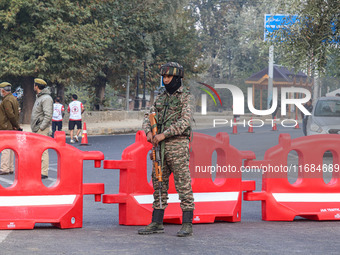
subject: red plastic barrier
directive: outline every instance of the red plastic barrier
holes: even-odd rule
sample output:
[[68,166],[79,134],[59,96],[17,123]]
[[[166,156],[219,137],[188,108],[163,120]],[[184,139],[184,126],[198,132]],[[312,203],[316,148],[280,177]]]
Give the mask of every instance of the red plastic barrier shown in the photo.
[[[66,140],[65,133],[60,131],[55,132],[55,139],[45,136],[28,132],[0,131],[0,152],[4,149],[11,149],[15,152],[16,158],[16,164],[15,179],[13,185],[7,188],[0,187],[0,229],[30,229],[34,228],[35,223],[51,223],[61,228],[78,228],[82,227],[83,207],[83,195],[90,194],[95,194],[95,201],[101,201],[101,196],[104,192],[104,184],[100,183],[83,184],[83,160],[95,160],[95,167],[100,167],[104,156],[102,152],[97,151],[83,152],[65,143]],[[47,149],[52,149],[56,151],[58,155],[58,177],[55,185],[51,187],[46,187],[41,180],[41,161],[42,153]]]
[[[288,134],[280,134],[278,145],[266,151],[264,160],[260,161],[246,161],[245,165],[259,167],[267,171],[263,174],[262,188],[262,192],[246,192],[244,195],[244,200],[253,201],[258,200],[262,200],[262,219],[269,221],[294,221],[295,215],[314,220],[339,220],[340,216],[340,188],[339,175],[340,135],[316,135],[298,138],[292,140]],[[326,184],[323,179],[323,155],[328,150],[332,152],[333,156],[333,167],[337,167],[338,170],[334,170],[330,183]],[[296,151],[299,157],[299,166],[294,167],[287,165],[287,156],[292,149]],[[287,178],[287,171],[298,171],[298,179],[294,184],[290,184]],[[321,170],[316,170],[320,166]]]
[[[193,140],[191,144],[192,149],[190,161],[190,170],[193,178],[192,185],[195,200],[194,223],[211,223],[217,220],[235,222],[241,220],[241,213],[242,191],[249,191],[255,189],[255,181],[242,181],[242,173],[239,171],[224,173],[225,172],[216,173],[216,180],[212,181],[210,172],[203,172],[204,167],[212,167],[212,155],[215,150],[217,154],[217,163],[215,167],[220,166],[234,166],[236,170],[241,168],[243,159],[255,159],[254,153],[249,151],[239,151],[234,147],[229,144],[229,137],[227,133],[221,133],[217,134],[216,138],[204,134],[194,133]],[[147,141],[144,131],[139,131],[136,135],[135,143],[124,150],[121,160],[104,160],[104,168],[109,169],[120,169],[120,175],[119,194],[107,194],[103,195],[103,203],[119,203],[119,223],[125,225],[146,225],[150,223],[152,214],[153,190],[152,183],[147,181],[147,160],[150,160],[148,154],[152,146]],[[182,220],[182,212],[179,203],[178,195],[175,189],[174,184],[173,177],[170,178],[168,207],[165,211],[164,222],[180,224]],[[201,170],[197,171],[198,165]]]

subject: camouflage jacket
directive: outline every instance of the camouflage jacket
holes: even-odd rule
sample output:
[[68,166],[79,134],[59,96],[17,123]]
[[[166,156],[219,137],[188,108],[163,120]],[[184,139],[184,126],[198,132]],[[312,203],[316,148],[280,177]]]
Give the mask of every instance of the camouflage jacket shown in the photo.
[[[193,112],[193,97],[190,93],[188,89],[181,86],[176,92],[171,95],[166,91],[165,91],[158,96],[150,110],[150,113],[156,112],[156,119],[158,126],[158,133],[163,132],[166,138],[177,136],[185,136],[190,137],[191,131],[191,124]],[[143,124],[143,128],[146,134],[151,131],[151,127],[149,119],[147,113],[144,119]],[[164,114],[166,108],[166,112],[164,116]]]

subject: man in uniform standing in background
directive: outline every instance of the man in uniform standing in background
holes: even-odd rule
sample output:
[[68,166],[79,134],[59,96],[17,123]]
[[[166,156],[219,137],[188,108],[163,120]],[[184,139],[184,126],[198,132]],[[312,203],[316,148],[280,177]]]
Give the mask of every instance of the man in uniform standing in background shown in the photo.
[[147,136],[147,140],[155,146],[160,145],[161,147],[162,166],[161,166],[163,178],[160,197],[160,190],[154,168],[152,174],[153,186],[155,191],[153,195],[154,199],[153,206],[152,223],[144,228],[139,230],[137,234],[143,234],[164,233],[163,220],[164,214],[164,210],[167,206],[169,179],[170,174],[173,173],[176,189],[179,195],[181,209],[183,213],[182,228],[177,232],[177,236],[184,237],[192,235],[192,226],[194,203],[189,166],[189,144],[191,132],[191,124],[193,112],[193,98],[188,89],[182,85],[182,80],[184,72],[182,66],[174,62],[169,62],[161,67],[161,74],[165,87],[165,91],[158,96],[150,110],[150,113],[156,113],[156,117],[158,129],[158,133],[153,137],[149,118],[146,115],[143,124],[143,128]]
[[[70,143],[80,142],[79,141],[78,135],[79,136],[82,129],[82,113],[83,113],[85,109],[83,105],[78,99],[77,101],[78,97],[75,93],[72,96],[72,101],[69,105],[67,110],[69,114],[70,112],[69,120],[70,140],[71,138]],[[75,136],[73,138],[74,129],[76,125],[77,127],[77,132]]]
[[[52,120],[53,110],[53,100],[50,95],[50,91],[48,87],[46,82],[42,79],[36,78],[34,81],[34,90],[36,93],[36,100],[33,107],[32,111],[31,120],[31,126],[32,132],[48,136],[50,129]],[[42,161],[41,178],[44,179],[48,178],[49,159],[48,150],[44,150],[42,157]]]
[[[21,130],[19,123],[19,104],[16,98],[12,95],[11,90],[11,84],[7,82],[2,82],[0,85],[0,89],[1,95],[3,99],[0,105],[0,130]],[[14,152],[10,149],[6,149],[2,151],[1,162],[1,166],[0,175],[14,174]]]

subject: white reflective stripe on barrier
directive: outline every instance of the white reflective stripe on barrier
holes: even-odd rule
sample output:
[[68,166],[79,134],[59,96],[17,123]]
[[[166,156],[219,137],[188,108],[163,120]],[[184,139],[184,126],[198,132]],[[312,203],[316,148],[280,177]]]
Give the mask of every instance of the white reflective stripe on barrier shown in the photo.
[[281,202],[340,202],[340,193],[272,193],[272,194],[276,201]]
[[[215,202],[232,201],[236,201],[238,200],[239,192],[213,192],[209,193],[194,193],[194,202]],[[152,204],[154,200],[153,195],[137,195],[139,196],[134,196],[134,197],[140,205],[141,204]],[[170,203],[180,203],[180,200],[178,199],[178,195],[177,193],[175,194],[169,194],[168,196],[169,198],[167,202]]]
[[47,195],[43,196],[0,196],[0,207],[17,206],[40,206],[53,205],[70,205],[74,203],[76,196],[77,195]]

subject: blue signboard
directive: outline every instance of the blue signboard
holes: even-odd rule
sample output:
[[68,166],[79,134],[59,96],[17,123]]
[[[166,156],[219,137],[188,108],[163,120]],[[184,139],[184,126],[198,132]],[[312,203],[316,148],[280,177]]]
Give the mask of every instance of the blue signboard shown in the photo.
[[295,23],[297,19],[297,15],[277,14],[265,14],[264,25],[264,41],[268,40],[269,34],[283,27],[291,25]]
[[[297,22],[298,18],[298,16],[297,15],[279,14],[265,14],[264,25],[264,41],[268,40],[268,38],[272,37],[268,34],[285,27],[288,27],[293,24]],[[335,39],[336,33],[336,26],[333,22],[332,25],[332,30],[334,34],[334,39],[328,42],[332,43],[339,44],[340,40],[340,38]]]

